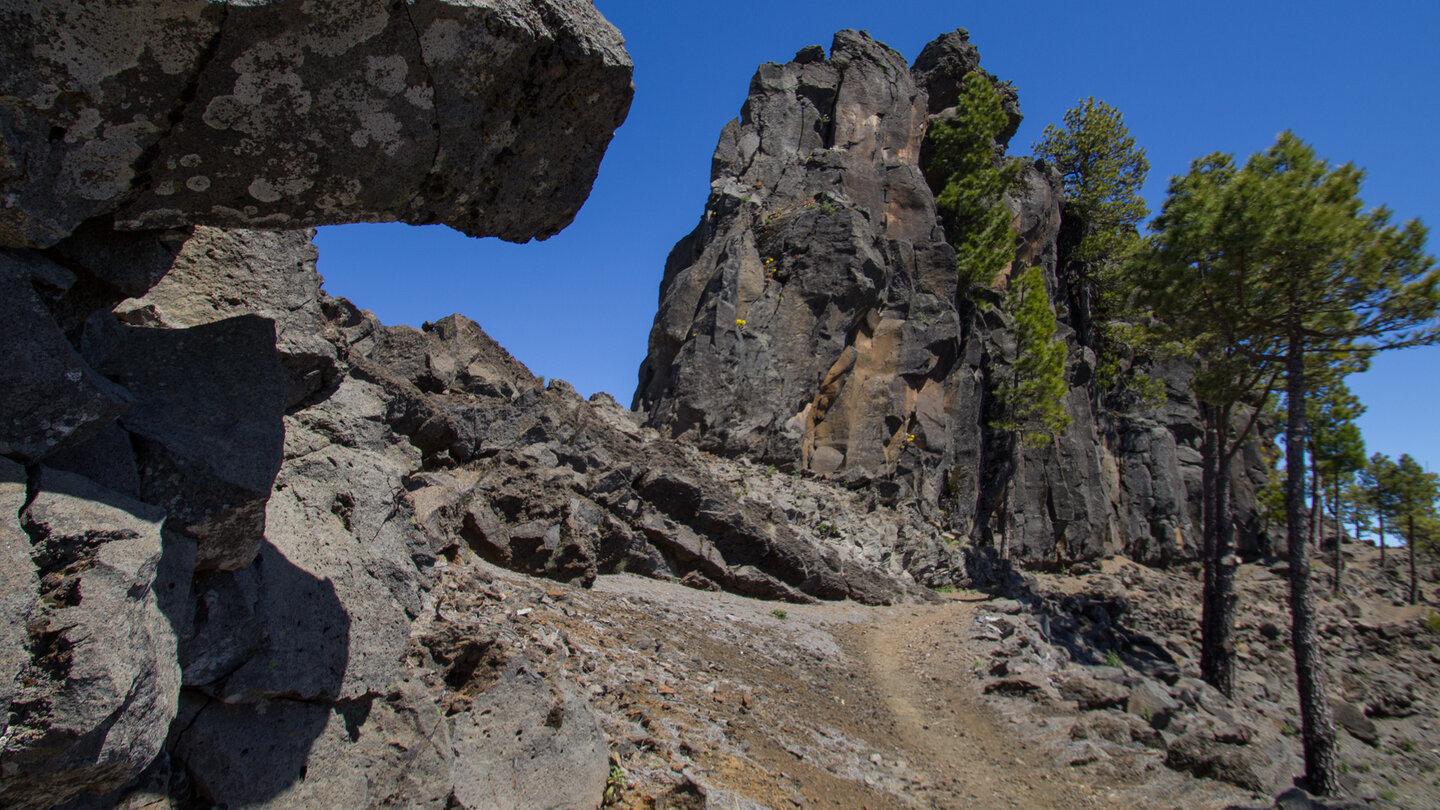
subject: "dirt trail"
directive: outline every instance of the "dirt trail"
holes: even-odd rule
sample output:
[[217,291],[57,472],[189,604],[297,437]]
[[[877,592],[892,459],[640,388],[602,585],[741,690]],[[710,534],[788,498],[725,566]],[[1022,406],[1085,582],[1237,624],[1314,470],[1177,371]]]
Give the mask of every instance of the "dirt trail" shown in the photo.
[[914,758],[914,765],[935,775],[936,783],[917,798],[936,808],[990,807],[995,808],[1075,807],[1120,807],[1114,796],[1104,797],[1095,787],[1075,781],[1049,761],[1050,757],[998,726],[993,714],[981,706],[970,682],[974,656],[967,655],[964,632],[974,618],[976,597],[971,601],[960,598],[943,605],[903,610],[861,629],[861,654],[870,671],[871,680],[895,719],[894,733],[900,746]]
[[945,603],[869,608],[849,603],[786,606],[627,576],[603,577],[589,590],[539,583],[496,571],[496,588],[507,595],[473,605],[475,612],[490,612],[519,646],[540,644],[546,659],[587,693],[605,728],[623,784],[607,807],[648,810],[697,806],[691,799],[702,794],[715,808],[792,808],[841,810],[923,808],[1089,808],[1224,807],[1206,795],[1168,793],[1182,800],[1156,802],[1151,780],[1198,781],[1161,771],[1136,779],[1069,767],[1069,719],[1040,706],[1023,716],[997,713],[979,690],[976,662],[992,660],[972,631],[978,613],[995,609],[981,594],[960,594]]

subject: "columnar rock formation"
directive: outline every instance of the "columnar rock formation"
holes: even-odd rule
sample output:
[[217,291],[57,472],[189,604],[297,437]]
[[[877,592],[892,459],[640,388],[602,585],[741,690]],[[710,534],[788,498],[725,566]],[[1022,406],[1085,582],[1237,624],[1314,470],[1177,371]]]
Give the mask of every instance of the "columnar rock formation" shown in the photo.
[[[661,288],[660,303],[634,403],[652,427],[718,453],[751,458],[875,488],[982,542],[1003,531],[1016,557],[1034,563],[1061,563],[1115,552],[1160,561],[1193,556],[1197,537],[1200,474],[1198,414],[1184,386],[1185,368],[1165,369],[1168,401],[1158,409],[1113,413],[1101,408],[1089,386],[1094,356],[1061,324],[1072,351],[1066,405],[1073,422],[1048,449],[1028,451],[992,427],[995,384],[1016,351],[997,293],[980,293],[978,302],[958,286],[954,258],[924,174],[928,122],[952,114],[962,77],[979,69],[979,55],[962,30],[930,43],[911,69],[896,52],[856,32],[837,33],[828,60],[820,47],[805,48],[789,64],[766,64],[757,72],[740,118],[725,126],[715,153],[711,191],[703,221],[670,254]],[[1043,266],[1055,301],[1066,300],[1056,278],[1061,199],[1054,171],[1026,160],[1020,181],[1004,200],[1013,213],[1018,267]],[[1242,470],[1240,501],[1247,501],[1261,460],[1255,455]],[[1020,117],[1014,90],[1002,84],[1013,131]]]

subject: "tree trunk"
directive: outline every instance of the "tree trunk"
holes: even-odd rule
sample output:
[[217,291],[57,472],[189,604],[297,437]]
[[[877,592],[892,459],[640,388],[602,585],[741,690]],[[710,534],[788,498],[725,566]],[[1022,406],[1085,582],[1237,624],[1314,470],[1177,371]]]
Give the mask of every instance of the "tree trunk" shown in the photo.
[[1314,794],[1329,796],[1338,792],[1336,733],[1327,701],[1323,666],[1320,651],[1315,640],[1315,608],[1310,579],[1309,547],[1305,530],[1305,395],[1306,387],[1303,339],[1296,328],[1291,328],[1286,361],[1287,395],[1286,457],[1286,482],[1287,536],[1290,567],[1292,638],[1301,716],[1307,788]]
[[1321,508],[1321,489],[1318,465],[1313,452],[1310,456],[1311,476],[1311,503],[1309,528],[1312,545],[1318,551],[1322,549],[1323,532],[1320,530],[1323,524]]
[[1010,517],[1009,510],[1009,500],[1012,483],[1007,481],[1002,492],[1001,505],[1000,538],[998,555],[1001,560],[1008,559],[1008,526]]
[[1202,445],[1202,545],[1201,549],[1202,577],[1201,654],[1202,679],[1219,689],[1217,672],[1224,667],[1220,659],[1224,652],[1217,646],[1216,619],[1216,593],[1217,531],[1216,474],[1220,453],[1217,439],[1215,407],[1201,402],[1203,434]]
[[1355,520],[1355,533],[1354,535],[1357,548],[1361,542],[1362,522],[1361,506],[1357,501]]
[[[1216,535],[1215,644],[1218,649],[1216,679],[1212,684],[1227,697],[1232,697],[1235,666],[1235,643],[1234,616],[1236,604],[1235,584],[1237,561],[1236,557],[1229,453],[1222,453],[1216,472],[1216,506],[1217,528]],[[1227,442],[1225,426],[1228,422],[1228,408],[1219,433],[1219,444],[1223,451]]]
[[1386,566],[1385,549],[1385,522],[1384,515],[1377,510],[1378,528],[1378,541],[1380,552],[1380,565],[1383,570]]
[[1409,601],[1412,606],[1418,603],[1418,596],[1416,570],[1416,556],[1415,551],[1416,539],[1413,514],[1408,517],[1408,530],[1407,543],[1409,570]]
[[1336,474],[1333,483],[1332,503],[1335,519],[1335,544],[1333,561],[1334,571],[1334,583],[1333,592],[1336,596],[1340,593],[1343,564],[1342,538],[1343,532],[1340,503],[1340,475]]

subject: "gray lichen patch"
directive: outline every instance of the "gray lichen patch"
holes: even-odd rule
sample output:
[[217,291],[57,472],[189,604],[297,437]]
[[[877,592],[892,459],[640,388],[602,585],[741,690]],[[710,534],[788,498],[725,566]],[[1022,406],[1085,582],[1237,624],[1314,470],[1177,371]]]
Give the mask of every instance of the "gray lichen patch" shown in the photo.
[[[132,229],[197,224],[252,226],[282,222],[295,226],[361,221],[443,222],[473,235],[497,235],[517,241],[550,235],[570,221],[589,190],[605,147],[629,106],[631,65],[618,33],[587,3],[557,3],[547,15],[518,0],[490,3],[431,0],[402,4],[324,0],[220,3],[178,0],[119,9],[78,0],[42,0],[25,8],[0,10],[0,45],[26,62],[0,79],[7,121],[0,152],[0,245],[50,246],[86,219],[113,212],[119,227]],[[484,204],[455,202],[459,194],[484,189]]]

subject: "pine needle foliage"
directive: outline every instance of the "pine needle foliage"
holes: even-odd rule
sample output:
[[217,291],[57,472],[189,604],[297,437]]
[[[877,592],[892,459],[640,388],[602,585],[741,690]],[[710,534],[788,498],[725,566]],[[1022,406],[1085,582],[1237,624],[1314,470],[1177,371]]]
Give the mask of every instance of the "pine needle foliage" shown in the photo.
[[1090,96],[1066,112],[1063,127],[1050,124],[1032,148],[1035,156],[1052,164],[1062,176],[1067,224],[1062,239],[1062,261],[1081,315],[1075,323],[1081,341],[1097,351],[1097,384],[1100,391],[1117,393],[1126,388],[1143,400],[1156,401],[1164,392],[1151,378],[1124,373],[1132,356],[1148,348],[1142,345],[1145,333],[1132,326],[1139,320],[1131,287],[1123,271],[1126,260],[1140,246],[1139,225],[1149,211],[1139,193],[1150,170],[1147,158],[1128,131],[1120,110]]
[[1015,259],[1013,217],[1002,198],[1019,178],[1020,164],[999,158],[995,139],[1008,125],[1001,94],[990,77],[976,71],[965,77],[954,117],[934,122],[927,133],[933,152],[929,173],[944,182],[935,199],[957,257],[956,267],[963,283],[990,286],[1000,273]]
[[1148,211],[1140,192],[1150,169],[1143,147],[1139,148],[1125,126],[1122,113],[1104,101],[1089,97],[1065,113],[1064,128],[1049,124],[1033,148],[1035,155],[1049,161],[1061,173],[1066,201],[1084,222],[1083,236],[1071,257],[1096,269],[1118,260],[1138,238],[1138,227]]
[[1005,415],[994,423],[995,428],[1016,432],[1023,446],[1036,448],[1048,446],[1055,435],[1065,430],[1072,421],[1064,403],[1068,390],[1065,373],[1068,350],[1064,342],[1056,338],[1057,320],[1047,292],[1042,269],[1033,266],[1011,284],[1005,306],[1013,321],[1017,352],[1008,381],[999,387],[998,394]]

